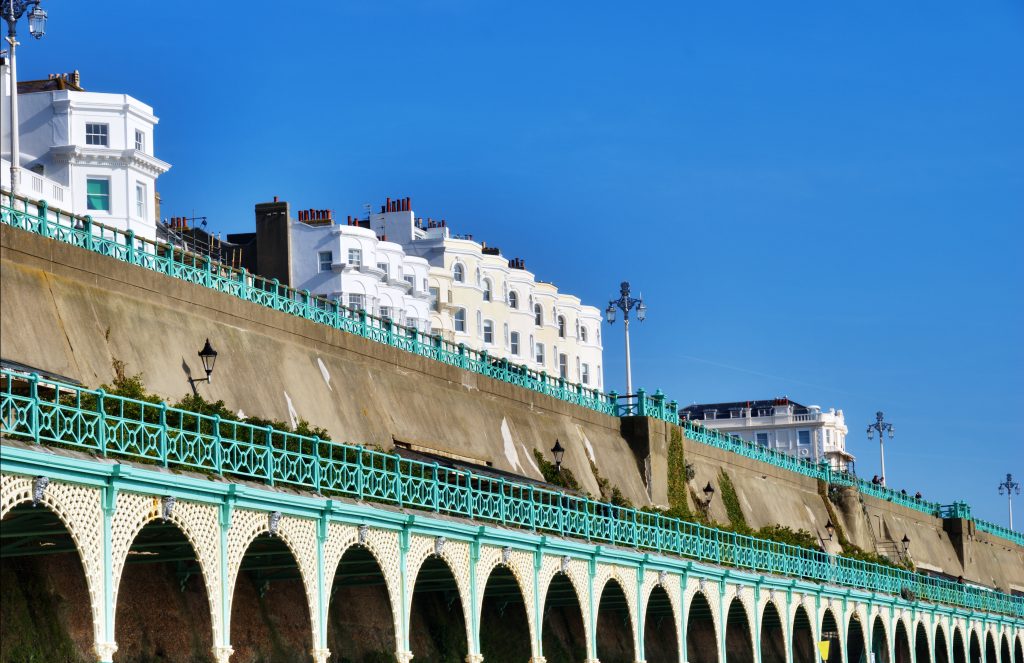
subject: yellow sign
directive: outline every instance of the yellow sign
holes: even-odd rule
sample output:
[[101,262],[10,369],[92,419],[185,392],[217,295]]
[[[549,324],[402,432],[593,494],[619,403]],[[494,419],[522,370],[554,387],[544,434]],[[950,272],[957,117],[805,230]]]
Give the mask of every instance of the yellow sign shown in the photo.
[[818,643],[818,648],[821,655],[822,661],[827,661],[829,656],[830,646],[830,641],[826,640]]

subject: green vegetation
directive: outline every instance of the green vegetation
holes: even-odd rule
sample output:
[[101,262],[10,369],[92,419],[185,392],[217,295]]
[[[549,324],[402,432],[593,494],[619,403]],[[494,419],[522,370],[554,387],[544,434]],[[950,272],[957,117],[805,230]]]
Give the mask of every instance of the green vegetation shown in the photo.
[[689,521],[693,520],[694,516],[690,509],[688,501],[690,469],[686,464],[681,430],[677,427],[672,427],[667,452],[667,483],[669,508],[663,513],[667,515]]
[[555,464],[546,460],[540,451],[533,449],[534,457],[546,482],[553,485],[574,491],[581,492],[581,487],[571,470],[567,468],[563,468],[559,471]]
[[732,531],[745,534],[750,533],[751,531],[741,507],[737,494],[733,485],[731,479],[724,469],[719,469],[719,490],[721,497]]
[[842,525],[842,521],[838,518],[829,493],[829,486],[824,480],[818,479],[817,484],[818,492],[826,509],[829,519],[835,528],[836,536],[841,547],[841,556],[883,566],[902,569],[913,570],[913,564],[905,564],[892,560],[888,556],[874,552],[865,551],[850,541]]

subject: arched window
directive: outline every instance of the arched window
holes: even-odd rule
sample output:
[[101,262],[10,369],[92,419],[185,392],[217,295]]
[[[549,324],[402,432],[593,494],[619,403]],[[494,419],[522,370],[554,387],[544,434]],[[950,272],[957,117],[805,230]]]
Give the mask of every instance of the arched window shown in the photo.
[[455,263],[453,270],[453,277],[454,281],[459,283],[463,283],[465,279],[465,271],[464,266],[460,263]]
[[543,326],[543,312],[541,304],[535,304],[534,308],[535,320],[535,326]]
[[564,316],[557,316],[558,330],[558,334],[560,338],[565,338],[566,332],[566,321]]
[[503,338],[505,347],[507,348],[509,344],[509,328],[508,323],[504,323],[503,328]]
[[492,282],[488,277],[483,280],[483,300],[487,302],[492,301]]
[[466,311],[463,307],[456,310],[454,318],[455,331],[465,333],[466,329]]
[[587,342],[588,335],[586,326],[580,326],[579,333],[579,337],[581,342]]
[[489,344],[493,344],[494,339],[493,328],[493,321],[489,320],[485,320],[483,323],[483,339],[485,343]]
[[509,305],[511,309],[518,310],[519,306],[519,297],[517,291],[510,291],[508,297]]
[[476,285],[479,287],[483,286],[482,285],[481,271],[478,267],[475,271],[476,281]]
[[482,313],[478,310],[476,313],[476,324],[479,338],[483,336],[483,330]]

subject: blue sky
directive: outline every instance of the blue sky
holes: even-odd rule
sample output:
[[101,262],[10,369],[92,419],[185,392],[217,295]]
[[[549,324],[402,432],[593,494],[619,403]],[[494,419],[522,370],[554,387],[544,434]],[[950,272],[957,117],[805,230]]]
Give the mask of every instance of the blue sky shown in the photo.
[[[87,90],[129,93],[152,105],[161,119],[155,141],[157,154],[174,166],[160,181],[164,216],[199,214],[224,233],[250,229],[253,204],[278,195],[299,207],[332,208],[344,216],[389,197],[412,196],[415,210],[526,259],[528,269],[601,307],[626,278],[650,305],[647,323],[634,326],[634,384],[661,388],[682,403],[781,397],[845,410],[860,474],[878,472],[878,449],[862,433],[878,408],[898,427],[885,459],[891,485],[944,502],[966,498],[980,517],[1006,524],[1006,503],[995,488],[1009,470],[1024,481],[1024,349],[1024,229],[1024,5],[1016,0],[982,2],[714,3],[339,2],[206,4],[183,11],[178,3],[97,4],[46,0],[51,20],[41,42],[23,36],[18,68],[22,79],[79,68]],[[605,329],[606,383],[622,388],[621,325]]]

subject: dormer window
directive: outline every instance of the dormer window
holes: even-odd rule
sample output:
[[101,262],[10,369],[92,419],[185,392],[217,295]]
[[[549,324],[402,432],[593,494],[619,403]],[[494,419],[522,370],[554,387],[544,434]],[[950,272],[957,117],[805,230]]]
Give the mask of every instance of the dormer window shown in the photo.
[[86,144],[88,145],[109,147],[109,125],[97,123],[86,123]]

